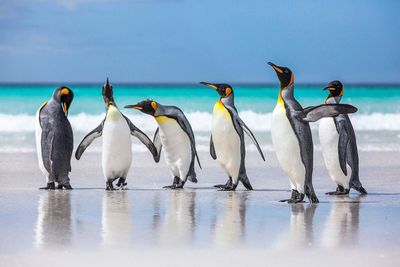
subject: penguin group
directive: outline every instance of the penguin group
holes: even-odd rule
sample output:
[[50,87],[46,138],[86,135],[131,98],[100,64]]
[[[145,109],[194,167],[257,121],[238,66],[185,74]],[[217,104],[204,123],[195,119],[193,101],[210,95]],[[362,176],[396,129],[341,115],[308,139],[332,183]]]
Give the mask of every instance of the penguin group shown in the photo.
[[[367,194],[359,179],[359,163],[356,136],[348,114],[357,112],[357,108],[351,105],[340,103],[345,88],[340,81],[331,81],[323,90],[330,92],[322,105],[303,108],[294,96],[294,76],[291,69],[268,62],[277,75],[280,85],[276,105],[272,113],[271,130],[272,142],[280,167],[288,177],[291,190],[290,198],[280,201],[290,203],[303,202],[306,196],[312,204],[319,202],[312,183],[313,165],[313,144],[310,123],[319,121],[319,136],[324,161],[331,179],[337,186],[335,191],[326,193],[330,195],[346,195],[352,187],[361,194]],[[83,138],[75,152],[75,159],[80,160],[84,152],[96,138],[102,137],[102,167],[106,190],[126,189],[127,177],[132,161],[132,146],[131,135],[139,139],[148,149],[156,163],[160,160],[162,151],[172,179],[172,184],[163,187],[171,189],[182,189],[187,181],[197,183],[196,166],[202,167],[196,148],[195,138],[191,125],[182,110],[175,106],[167,106],[153,100],[146,99],[135,104],[125,106],[126,109],[134,109],[153,117],[158,125],[152,140],[121,112],[114,99],[113,88],[108,79],[101,89],[106,112],[100,124]],[[73,133],[68,118],[68,112],[74,97],[72,90],[64,85],[55,90],[51,98],[40,106],[37,112],[35,125],[38,165],[46,179],[46,186],[40,189],[72,189],[69,177],[71,170],[71,159],[73,152]],[[213,108],[210,144],[210,156],[217,161],[228,176],[227,182],[214,186],[222,191],[235,191],[240,181],[247,190],[254,190],[246,171],[245,160],[246,151],[244,133],[248,134],[264,162],[265,158],[254,134],[240,117],[234,101],[234,90],[230,84],[202,82],[201,84],[214,89],[220,96]]]

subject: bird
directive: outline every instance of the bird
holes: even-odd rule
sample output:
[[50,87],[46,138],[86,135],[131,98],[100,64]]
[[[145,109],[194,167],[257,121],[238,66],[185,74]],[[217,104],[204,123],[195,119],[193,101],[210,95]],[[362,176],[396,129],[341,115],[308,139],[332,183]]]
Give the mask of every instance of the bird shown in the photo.
[[[359,178],[359,162],[356,136],[348,114],[341,114],[332,118],[322,118],[319,124],[319,137],[323,156],[326,167],[331,178],[337,185],[336,191],[325,193],[329,195],[347,195],[352,187],[353,188],[362,194],[367,194],[367,192],[363,187]],[[331,82],[322,90],[328,90],[329,94],[325,101],[326,104],[339,104],[344,93],[344,87],[340,81],[336,80]]]
[[158,124],[158,127],[154,135],[153,142],[157,151],[156,163],[160,159],[162,147],[164,147],[164,152],[166,163],[173,179],[173,184],[163,188],[178,189],[182,188],[188,179],[193,183],[197,183],[196,173],[194,166],[196,157],[199,167],[201,168],[200,162],[197,153],[195,139],[191,125],[181,109],[175,106],[166,106],[152,100],[146,99],[134,105],[128,105],[124,107],[136,109],[146,114],[153,116]]
[[251,138],[262,158],[265,162],[265,158],[257,141],[254,135],[248,127],[240,117],[234,103],[234,93],[232,87],[227,84],[214,84],[206,82],[201,82],[201,84],[208,86],[216,90],[220,96],[220,98],[214,106],[212,120],[212,134],[210,140],[210,154],[213,159],[218,161],[228,175],[229,178],[226,184],[214,185],[221,190],[226,191],[234,191],[240,180],[247,190],[253,190],[252,186],[247,175],[245,165],[245,150],[244,131]]
[[79,160],[86,149],[96,138],[102,136],[103,140],[102,145],[102,166],[103,172],[106,182],[106,190],[114,190],[113,182],[118,179],[117,186],[118,189],[126,189],[127,184],[126,181],[127,175],[131,165],[132,157],[132,146],[131,135],[137,137],[148,149],[155,158],[157,153],[156,149],[149,137],[138,128],[118,109],[113,96],[113,88],[108,79],[102,88],[102,94],[106,109],[106,113],[105,117],[97,127],[86,135],[80,143],[75,154],[76,159]]
[[46,178],[47,186],[40,189],[56,189],[57,182],[57,189],[72,189],[70,183],[69,172],[71,172],[71,160],[73,149],[73,132],[68,118],[68,112],[74,97],[73,91],[64,85],[56,89],[50,99],[42,104],[36,112],[35,123],[35,131],[37,154],[39,167]]
[[281,202],[295,203],[302,202],[306,195],[311,203],[319,203],[312,183],[313,163],[313,141],[309,122],[314,122],[324,117],[333,117],[341,114],[357,112],[357,108],[350,105],[342,104],[325,104],[317,106],[309,107],[303,109],[299,102],[294,98],[294,76],[290,68],[278,66],[269,61],[268,63],[275,71],[280,82],[280,89],[276,105],[272,113],[271,131],[272,141],[280,166],[289,178],[292,192],[290,199],[281,200]]

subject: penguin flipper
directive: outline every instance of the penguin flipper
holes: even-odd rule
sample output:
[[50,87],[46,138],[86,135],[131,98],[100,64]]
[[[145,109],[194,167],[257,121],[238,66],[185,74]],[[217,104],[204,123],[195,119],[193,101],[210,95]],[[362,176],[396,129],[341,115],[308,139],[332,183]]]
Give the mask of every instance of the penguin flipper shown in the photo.
[[265,161],[265,158],[261,149],[254,135],[248,127],[244,122],[244,121],[240,119],[241,118],[237,116],[237,119],[239,124],[250,138],[253,142],[257,148],[263,160]]
[[156,157],[155,155],[154,158],[155,162],[158,163],[160,159],[162,147],[161,141],[159,133],[159,127],[157,127],[156,131],[153,138],[153,143],[156,149],[157,153]]
[[50,128],[49,126],[44,126],[46,127],[42,127],[41,143],[42,153],[42,158],[43,164],[48,173],[51,173],[52,161],[51,159],[52,151],[54,137],[54,133]]
[[138,138],[149,150],[153,156],[154,160],[157,156],[157,150],[153,143],[148,136],[144,133],[131,122],[126,116],[121,113],[127,122],[130,129],[130,134]]
[[349,141],[349,137],[346,126],[345,121],[338,121],[336,125],[339,135],[338,150],[339,160],[340,166],[345,176],[346,175],[347,177],[347,167],[346,162],[347,164],[347,149]]
[[297,114],[297,118],[302,121],[309,122],[313,122],[317,121],[322,118],[327,117],[335,117],[341,114],[346,114],[353,113],[357,112],[357,108],[351,105],[347,104],[323,104],[316,106],[308,107],[304,109]]
[[216,160],[217,156],[216,155],[214,146],[212,136],[211,134],[210,141],[210,154],[213,159]]
[[81,156],[89,145],[97,138],[101,136],[102,134],[104,123],[104,119],[95,129],[90,132],[83,138],[78,147],[75,154],[75,157],[78,161],[81,157]]

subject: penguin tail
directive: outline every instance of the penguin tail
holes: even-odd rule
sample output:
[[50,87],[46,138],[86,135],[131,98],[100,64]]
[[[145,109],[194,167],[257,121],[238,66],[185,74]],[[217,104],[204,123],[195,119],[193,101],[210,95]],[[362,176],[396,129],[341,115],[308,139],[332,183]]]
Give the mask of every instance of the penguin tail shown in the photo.
[[253,188],[246,174],[242,175],[239,178],[239,179],[247,190],[253,190]]
[[359,193],[365,195],[363,194],[368,194],[365,188],[364,189],[362,185],[361,184],[361,183],[358,184],[360,185],[352,184],[351,188],[352,188],[359,192]]
[[195,166],[191,167],[186,177],[187,177],[188,180],[194,183],[197,183],[198,181],[196,177],[196,173],[195,172],[194,167]]

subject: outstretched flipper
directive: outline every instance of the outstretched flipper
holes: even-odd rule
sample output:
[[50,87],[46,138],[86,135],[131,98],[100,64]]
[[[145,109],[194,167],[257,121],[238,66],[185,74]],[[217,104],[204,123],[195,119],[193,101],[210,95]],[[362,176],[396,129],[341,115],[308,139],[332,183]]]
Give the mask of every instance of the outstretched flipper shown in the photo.
[[344,121],[338,121],[336,124],[337,130],[339,134],[338,150],[340,166],[345,176],[346,175],[347,177],[347,149],[349,141],[349,137],[348,132],[346,126],[346,122]]
[[104,119],[97,127],[85,136],[79,145],[77,149],[75,155],[75,157],[78,161],[81,157],[81,156],[86,149],[94,140],[102,135],[103,128],[104,124]]
[[322,118],[327,117],[333,117],[337,116],[341,114],[346,114],[353,113],[357,112],[357,108],[351,105],[345,104],[321,104],[323,105],[308,107],[298,112],[297,118],[302,121],[309,122],[313,122],[317,121]]
[[260,154],[263,160],[265,161],[265,158],[261,149],[254,135],[248,127],[244,122],[244,121],[240,119],[241,118],[237,116],[237,119],[239,124],[250,138],[253,142]]
[[153,143],[148,136],[144,133],[131,122],[126,116],[121,113],[126,120],[130,129],[130,134],[138,138],[149,150],[153,156],[154,159],[156,159],[157,155],[157,150]]
[[217,157],[215,151],[214,145],[213,142],[212,136],[211,134],[210,143],[210,153],[211,157],[215,160]]
[[156,131],[153,138],[153,143],[156,149],[157,153],[156,157],[155,155],[154,158],[155,162],[157,162],[158,163],[160,159],[162,147],[162,145],[159,133],[159,127],[157,127]]

